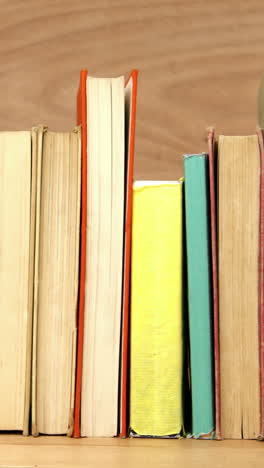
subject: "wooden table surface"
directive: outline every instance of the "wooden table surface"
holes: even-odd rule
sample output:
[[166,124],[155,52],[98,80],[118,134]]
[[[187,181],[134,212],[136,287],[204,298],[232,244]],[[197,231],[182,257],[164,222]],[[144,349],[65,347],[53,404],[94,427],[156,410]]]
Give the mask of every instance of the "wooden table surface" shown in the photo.
[[256,125],[256,103],[259,81],[264,69],[264,2],[260,0],[99,0],[0,0],[0,130],[24,129],[39,123],[44,123],[54,130],[69,130],[75,123],[75,99],[80,68],[89,68],[90,73],[99,76],[114,76],[128,73],[133,67],[140,70],[138,108],[135,178],[174,178],[181,175],[181,153],[206,151],[205,128],[210,125],[215,125],[218,133],[235,134],[254,133]]
[[[126,74],[134,67],[140,70],[138,102],[135,178],[174,179],[182,175],[181,154],[206,150],[206,126],[215,125],[218,133],[233,134],[254,133],[256,125],[256,104],[259,81],[264,69],[264,2],[260,0],[93,0],[0,0],[0,130],[25,129],[42,122],[54,130],[70,130],[75,124],[75,101],[80,69],[87,68],[92,75],[111,76]],[[69,440],[65,438],[40,438],[36,439],[1,435],[0,440],[0,466],[39,467],[124,467],[195,467],[264,467],[264,444],[251,441],[231,441],[219,442],[183,440],[179,441],[135,440]]]
[[264,464],[264,443],[255,441],[221,441],[187,440],[119,439],[69,439],[65,437],[41,437],[37,438],[8,435],[0,435],[0,468],[85,468],[89,467],[94,468],[210,468],[262,468]]

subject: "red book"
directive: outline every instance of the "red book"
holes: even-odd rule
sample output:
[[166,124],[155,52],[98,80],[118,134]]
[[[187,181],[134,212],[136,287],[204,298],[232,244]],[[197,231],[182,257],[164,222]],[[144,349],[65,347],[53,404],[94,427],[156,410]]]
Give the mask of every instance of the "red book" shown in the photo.
[[218,268],[217,225],[217,216],[216,193],[216,153],[215,134],[214,129],[209,129],[208,136],[209,171],[210,202],[211,235],[212,266],[213,292],[213,313],[214,331],[215,377],[215,425],[216,439],[221,439],[220,410],[220,364],[219,341],[219,309],[218,286]]
[[81,216],[80,249],[80,265],[79,288],[79,294],[78,315],[77,328],[78,332],[77,337],[77,355],[76,370],[75,393],[74,422],[73,437],[80,437],[80,420],[81,398],[82,372],[83,341],[84,329],[84,316],[85,294],[85,282],[86,260],[86,234],[87,198],[87,120],[86,97],[86,81],[88,72],[86,70],[82,70],[80,76],[80,82],[77,97],[77,124],[81,126],[82,154],[81,187]]
[[[125,85],[126,127],[127,131],[126,140],[127,144],[126,151],[126,166],[127,170],[126,179],[125,233],[124,244],[124,252],[122,316],[121,350],[120,369],[120,399],[119,403],[120,423],[120,436],[125,437],[127,433],[128,393],[128,357],[129,325],[130,293],[130,276],[131,242],[132,200],[132,192],[134,156],[137,83],[138,72],[133,70]],[[82,373],[83,351],[85,296],[86,239],[87,211],[87,140],[89,136],[87,132],[86,86],[88,71],[82,70],[80,78],[80,83],[77,98],[77,122],[82,125],[82,189],[81,212],[81,248],[80,271],[78,323],[77,354],[75,397],[74,426],[73,437],[80,437],[81,392],[82,384]]]

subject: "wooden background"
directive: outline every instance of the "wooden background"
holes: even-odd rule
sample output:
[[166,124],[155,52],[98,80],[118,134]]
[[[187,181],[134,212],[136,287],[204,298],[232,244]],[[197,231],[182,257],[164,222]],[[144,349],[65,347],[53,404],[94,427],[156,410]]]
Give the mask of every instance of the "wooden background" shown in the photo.
[[264,2],[260,0],[138,0],[0,0],[0,130],[25,129],[42,122],[54,130],[69,130],[75,123],[75,97],[81,68],[88,68],[90,73],[99,76],[126,74],[134,67],[140,70],[138,106],[135,178],[145,178],[174,179],[182,174],[181,153],[206,150],[205,127],[215,125],[218,133],[235,134],[254,133],[257,119],[256,104],[259,81],[264,69]]

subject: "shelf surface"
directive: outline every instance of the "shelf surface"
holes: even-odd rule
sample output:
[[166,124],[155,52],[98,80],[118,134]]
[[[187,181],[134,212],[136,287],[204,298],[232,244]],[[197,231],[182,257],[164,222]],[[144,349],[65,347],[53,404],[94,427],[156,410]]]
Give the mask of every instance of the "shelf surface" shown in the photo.
[[255,441],[227,441],[183,440],[125,439],[70,439],[66,437],[50,437],[44,436],[36,438],[17,435],[0,435],[0,468],[82,468],[86,467],[101,468],[109,467],[118,468],[138,468],[142,467],[155,468],[185,467],[218,468],[226,467],[235,468],[242,468],[246,467],[255,468],[264,467],[264,443]]

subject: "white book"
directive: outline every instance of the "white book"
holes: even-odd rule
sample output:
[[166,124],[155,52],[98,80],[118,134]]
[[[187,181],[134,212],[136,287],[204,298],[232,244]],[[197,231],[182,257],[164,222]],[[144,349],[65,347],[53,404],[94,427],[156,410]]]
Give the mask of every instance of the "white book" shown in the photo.
[[36,136],[38,152],[36,223],[35,273],[34,280],[34,323],[33,346],[32,387],[32,435],[40,433],[49,434],[66,434],[71,435],[73,427],[73,419],[76,353],[76,329],[78,292],[79,254],[81,170],[81,149],[79,128],[71,132],[59,133],[36,127]]
[[31,215],[34,204],[34,170],[32,166],[31,147],[31,131],[22,131],[20,132],[0,132],[0,278],[0,409],[0,430],[18,430],[28,435],[30,387],[31,355],[32,318],[32,282],[34,251],[34,220]]
[[83,365],[81,407],[81,436],[116,436],[118,428],[118,402],[119,380],[122,291],[125,184],[125,120],[124,110],[125,104],[124,77],[112,79],[87,77],[87,80],[87,197],[87,245],[86,268]]

